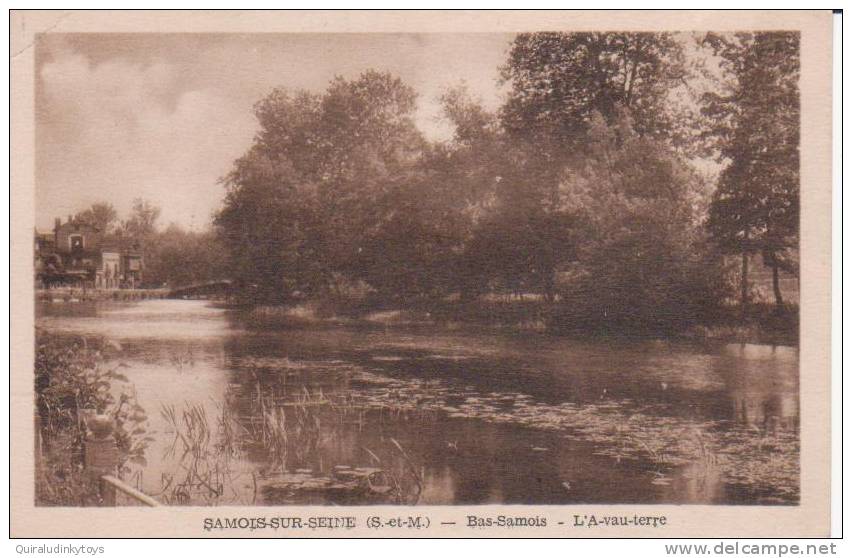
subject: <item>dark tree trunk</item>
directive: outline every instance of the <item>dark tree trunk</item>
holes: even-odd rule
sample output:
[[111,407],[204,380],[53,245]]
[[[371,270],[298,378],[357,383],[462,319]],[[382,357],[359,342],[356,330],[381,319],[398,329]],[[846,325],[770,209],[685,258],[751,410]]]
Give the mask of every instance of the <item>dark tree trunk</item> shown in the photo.
[[555,273],[553,270],[549,270],[544,274],[543,283],[543,288],[545,300],[549,303],[552,303],[555,299]]
[[748,253],[744,252],[742,255],[741,287],[741,309],[744,316],[747,312],[749,300],[748,266]]
[[773,256],[770,261],[771,261],[772,274],[773,288],[777,310],[779,311],[783,310],[783,299],[780,287],[779,274],[779,266],[775,257]]

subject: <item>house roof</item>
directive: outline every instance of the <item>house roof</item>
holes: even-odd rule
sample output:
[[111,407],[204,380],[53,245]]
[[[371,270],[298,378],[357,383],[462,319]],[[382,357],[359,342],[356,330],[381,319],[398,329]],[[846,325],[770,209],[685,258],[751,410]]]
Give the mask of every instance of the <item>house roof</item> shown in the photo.
[[75,218],[71,220],[64,223],[59,224],[59,229],[64,229],[71,228],[76,231],[82,229],[90,229],[96,232],[101,232],[97,226],[90,222],[83,220]]

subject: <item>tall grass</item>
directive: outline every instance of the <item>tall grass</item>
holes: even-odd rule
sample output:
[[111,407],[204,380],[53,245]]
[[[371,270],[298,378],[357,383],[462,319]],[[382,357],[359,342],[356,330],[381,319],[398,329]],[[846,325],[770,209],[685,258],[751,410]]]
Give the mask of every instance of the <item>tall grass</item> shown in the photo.
[[[163,475],[161,496],[167,503],[180,504],[200,503],[210,505],[255,503],[258,497],[258,486],[265,482],[284,482],[298,493],[300,481],[314,490],[324,481],[335,490],[344,490],[356,501],[372,502],[378,499],[387,503],[412,504],[417,502],[423,490],[423,472],[397,440],[391,438],[379,448],[363,448],[366,461],[361,463],[322,463],[328,457],[325,448],[337,445],[349,424],[364,424],[365,409],[344,396],[331,399],[320,390],[312,391],[304,388],[295,395],[283,399],[258,388],[248,402],[248,415],[235,415],[232,409],[239,408],[232,399],[219,407],[213,417],[206,406],[186,403],[180,411],[173,406],[163,406],[161,414],[174,436],[165,456],[175,462],[175,472]],[[253,457],[264,456],[267,465],[255,469],[243,459],[250,453]]]
[[254,503],[256,499],[256,489],[246,501],[246,494],[238,488],[238,481],[245,475],[252,476],[252,485],[256,487],[256,480],[253,473],[244,471],[239,465],[243,452],[243,443],[246,431],[234,418],[227,404],[220,405],[214,422],[210,420],[206,409],[203,405],[186,403],[180,412],[172,405],[163,405],[161,415],[174,435],[172,443],[167,449],[164,458],[173,460],[178,464],[174,473],[164,473],[161,480],[162,486],[160,495],[167,503],[184,504],[201,502],[206,504],[235,503]]

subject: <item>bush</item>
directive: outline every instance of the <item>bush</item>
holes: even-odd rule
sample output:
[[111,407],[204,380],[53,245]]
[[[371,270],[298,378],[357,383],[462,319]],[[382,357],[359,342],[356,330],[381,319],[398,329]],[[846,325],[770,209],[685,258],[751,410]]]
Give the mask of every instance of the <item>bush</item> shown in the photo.
[[125,376],[119,372],[120,365],[107,368],[103,354],[105,347],[103,341],[64,337],[36,331],[35,387],[35,401],[40,427],[41,453],[41,468],[36,477],[36,500],[40,505],[89,505],[97,503],[97,489],[83,472],[83,446],[86,433],[83,414],[90,411],[111,416],[115,425],[114,434],[119,452],[119,475],[129,474],[132,464],[145,466],[145,451],[152,438],[146,436],[147,415],[136,399],[135,392]]

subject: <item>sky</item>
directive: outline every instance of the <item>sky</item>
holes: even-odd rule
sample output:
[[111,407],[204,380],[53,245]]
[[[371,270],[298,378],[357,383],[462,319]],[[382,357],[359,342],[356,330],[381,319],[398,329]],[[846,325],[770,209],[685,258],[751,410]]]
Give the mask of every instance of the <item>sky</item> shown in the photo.
[[499,83],[499,67],[505,62],[512,34],[62,34],[41,35],[36,50],[36,227],[50,231],[55,217],[65,218],[99,201],[111,202],[122,217],[128,214],[135,198],[144,198],[161,207],[161,224],[174,223],[197,230],[207,227],[225,192],[218,180],[248,148],[258,127],[251,107],[275,87],[321,92],[336,75],[352,79],[370,68],[395,74],[418,92],[417,126],[433,141],[450,137],[451,126],[441,119],[437,98],[445,89],[462,84],[489,109],[497,109],[505,92]]

